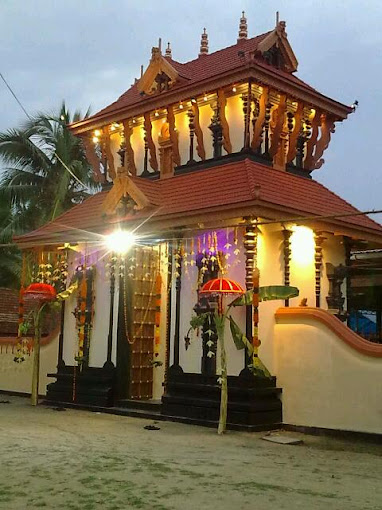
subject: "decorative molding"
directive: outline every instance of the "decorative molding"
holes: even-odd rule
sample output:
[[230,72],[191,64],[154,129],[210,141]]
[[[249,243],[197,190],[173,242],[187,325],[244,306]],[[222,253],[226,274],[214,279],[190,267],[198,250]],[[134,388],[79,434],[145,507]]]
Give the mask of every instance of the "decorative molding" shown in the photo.
[[304,169],[309,170],[314,170],[314,163],[313,152],[316,145],[319,132],[319,127],[321,124],[321,112],[316,110],[314,117],[312,121],[312,130],[310,138],[306,145],[306,154],[304,162]]
[[153,141],[152,134],[152,125],[150,116],[150,112],[146,112],[144,115],[144,123],[145,137],[148,148],[150,155],[149,161],[151,167],[154,171],[158,172],[158,163],[156,155],[156,150],[155,145]]
[[319,140],[318,140],[313,158],[313,169],[319,169],[323,164],[325,160],[321,157],[327,148],[330,142],[331,137],[331,133],[335,132],[334,120],[326,114],[321,114],[321,135]]
[[279,308],[275,314],[276,322],[280,323],[284,321],[293,320],[300,324],[303,319],[315,321],[325,325],[329,329],[341,340],[353,349],[366,356],[375,357],[382,357],[382,344],[379,344],[367,341],[349,328],[336,317],[325,310],[311,307],[291,307],[287,308]]

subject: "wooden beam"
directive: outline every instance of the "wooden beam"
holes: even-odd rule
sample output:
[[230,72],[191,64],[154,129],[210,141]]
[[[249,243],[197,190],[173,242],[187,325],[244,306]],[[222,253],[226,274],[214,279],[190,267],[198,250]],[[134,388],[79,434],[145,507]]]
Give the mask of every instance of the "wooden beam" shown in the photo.
[[175,119],[172,105],[167,107],[167,119],[169,127],[169,133],[170,139],[172,146],[172,158],[175,166],[181,166],[181,159],[179,151],[178,137],[178,133],[176,132]]
[[262,140],[262,136],[264,121],[265,120],[266,106],[268,102],[269,88],[267,87],[263,87],[263,91],[259,99],[259,114],[255,124],[251,145],[252,150],[257,150],[261,146]]
[[287,156],[286,161],[287,164],[292,162],[295,159],[297,151],[297,140],[300,133],[302,121],[303,109],[304,108],[302,103],[298,103],[297,110],[294,117],[294,128],[289,139],[289,144]]
[[273,159],[276,154],[279,148],[280,138],[284,123],[285,119],[285,115],[287,103],[287,98],[285,94],[280,94],[280,101],[279,105],[276,110],[275,114],[276,114],[275,126],[273,131],[272,136],[271,146],[269,150],[269,154]]
[[111,150],[110,141],[110,135],[108,127],[104,127],[103,130],[104,149],[106,158],[108,163],[108,169],[109,177],[114,181],[116,174],[114,162],[114,158]]
[[150,112],[146,112],[144,115],[144,126],[146,137],[146,139],[150,155],[149,160],[150,165],[153,170],[157,172],[158,170],[158,163],[156,155],[156,150],[155,145],[153,141],[152,134],[152,125],[150,116]]
[[124,166],[131,175],[135,176],[137,173],[136,167],[134,159],[134,151],[131,144],[131,137],[133,133],[133,130],[128,119],[123,121],[124,134],[126,149],[124,161]]
[[197,153],[201,159],[203,162],[206,158],[206,154],[204,146],[203,133],[203,132],[200,125],[199,113],[199,109],[197,103],[192,103],[192,109],[194,116],[194,126],[197,143],[196,149]]
[[225,150],[228,154],[232,154],[232,145],[230,140],[229,127],[226,117],[225,113],[226,103],[227,103],[224,91],[223,89],[219,89],[217,94],[218,98],[218,102],[220,118],[220,122],[222,127],[223,141],[223,146]]

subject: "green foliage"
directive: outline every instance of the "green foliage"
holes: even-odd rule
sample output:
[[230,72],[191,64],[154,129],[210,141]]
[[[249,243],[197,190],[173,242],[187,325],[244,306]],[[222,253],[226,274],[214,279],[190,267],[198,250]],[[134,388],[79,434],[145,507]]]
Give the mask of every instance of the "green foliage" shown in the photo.
[[[276,285],[272,286],[263,286],[259,288],[259,301],[265,301],[283,299],[281,300],[290,299],[299,295],[299,291],[297,287],[287,286]],[[253,294],[253,290],[249,290],[240,296],[230,303],[229,307],[248,306],[252,304]]]
[[233,340],[237,349],[240,350],[246,348],[249,356],[253,354],[253,347],[252,345],[231,316],[227,316],[230,323],[230,329]]
[[[72,116],[63,103],[57,115],[39,114],[26,122],[24,126],[0,134],[0,159],[2,163],[2,177],[0,181],[0,244],[6,245],[0,247],[0,286],[18,286],[20,270],[20,253],[12,242],[12,237],[35,229],[53,219],[97,190],[98,186],[93,180],[91,167],[88,162],[80,139],[72,135],[67,126],[70,122],[80,120],[83,116],[77,111]],[[62,162],[70,169],[75,178],[66,169]]]

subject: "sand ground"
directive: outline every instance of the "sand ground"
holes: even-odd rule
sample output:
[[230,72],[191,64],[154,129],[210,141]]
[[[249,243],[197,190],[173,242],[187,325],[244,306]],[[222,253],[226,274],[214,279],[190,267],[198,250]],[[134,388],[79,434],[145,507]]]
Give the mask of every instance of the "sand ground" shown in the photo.
[[0,508],[5,510],[38,508],[84,510],[100,509],[189,510],[237,510],[241,509],[274,510],[278,509],[372,510],[382,509],[382,446],[359,441],[355,442],[291,433],[284,433],[303,439],[304,445],[288,446],[269,443],[261,439],[262,433],[230,432],[220,438],[213,429],[166,422],[157,423],[161,430],[151,432],[142,427],[153,422],[147,420],[72,410],[59,412],[43,406],[32,408],[27,399],[0,395],[0,400],[10,400],[11,404],[0,404]]

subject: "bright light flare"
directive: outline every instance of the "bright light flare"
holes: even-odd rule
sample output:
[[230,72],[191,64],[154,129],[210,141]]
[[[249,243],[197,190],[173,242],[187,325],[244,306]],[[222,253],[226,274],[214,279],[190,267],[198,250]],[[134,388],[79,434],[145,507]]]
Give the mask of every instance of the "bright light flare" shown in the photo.
[[129,231],[123,230],[117,230],[106,236],[106,245],[110,251],[118,254],[122,255],[126,253],[136,244],[137,238],[135,234]]
[[295,226],[293,229],[293,233],[290,239],[291,242],[292,260],[298,266],[306,266],[314,264],[315,247],[314,232],[310,228],[302,226]]

